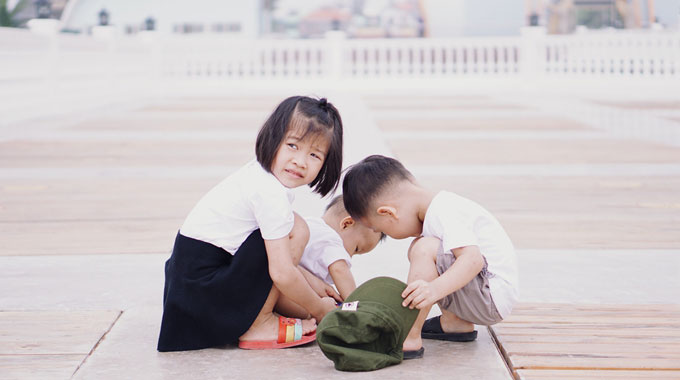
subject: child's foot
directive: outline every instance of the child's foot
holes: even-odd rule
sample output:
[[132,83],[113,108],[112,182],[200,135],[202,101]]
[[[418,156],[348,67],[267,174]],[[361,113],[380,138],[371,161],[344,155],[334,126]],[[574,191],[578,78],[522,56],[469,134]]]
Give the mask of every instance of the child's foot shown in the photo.
[[431,318],[425,321],[422,328],[420,336],[426,339],[432,339],[459,342],[470,342],[476,340],[477,336],[477,331],[474,330],[474,324],[460,319],[454,314],[452,318],[448,318],[443,314],[440,316]]
[[459,318],[453,313],[442,313],[440,320],[441,327],[444,333],[466,333],[474,331],[474,324],[463,320]]
[[[238,339],[241,341],[262,341],[275,340],[278,338],[279,326],[279,322],[278,315],[272,313],[255,320],[249,330]],[[302,335],[306,335],[316,331],[316,320],[312,318],[302,320]]]
[[423,346],[423,343],[421,338],[420,337],[416,338],[407,337],[403,345],[403,351],[416,351],[420,350]]

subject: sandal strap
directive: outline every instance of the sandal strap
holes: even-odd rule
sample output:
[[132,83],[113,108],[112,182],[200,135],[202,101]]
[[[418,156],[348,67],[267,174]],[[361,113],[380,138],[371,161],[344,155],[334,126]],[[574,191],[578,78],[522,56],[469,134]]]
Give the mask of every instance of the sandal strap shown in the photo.
[[279,315],[279,326],[277,343],[287,343],[302,339],[302,324],[300,319],[292,318],[287,318]]
[[302,339],[302,323],[300,319],[297,319],[296,322],[294,329],[295,329],[294,334],[294,340],[297,341]]

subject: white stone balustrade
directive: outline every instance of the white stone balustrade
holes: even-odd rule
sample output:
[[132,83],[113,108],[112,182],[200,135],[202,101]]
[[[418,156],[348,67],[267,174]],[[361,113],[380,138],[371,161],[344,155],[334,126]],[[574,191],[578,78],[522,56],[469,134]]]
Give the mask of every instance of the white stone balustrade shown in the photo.
[[[520,37],[433,39],[345,39],[337,32],[327,39],[313,40],[247,40],[210,36],[155,36],[147,33],[142,37],[116,36],[99,33],[94,37],[59,34],[48,35],[43,28],[34,34],[24,30],[0,28],[0,43],[3,47],[0,53],[0,80],[25,80],[43,78],[48,75],[66,80],[78,77],[96,77],[158,74],[162,77],[243,79],[271,79],[282,78],[315,79],[330,77],[337,79],[410,78],[481,77],[485,76],[560,77],[582,76],[623,78],[644,76],[649,77],[680,78],[680,33],[659,31],[645,32],[618,31],[577,33],[572,35],[546,35],[542,28],[526,28]],[[151,60],[154,49],[159,56]]]
[[680,78],[680,34],[652,32],[642,33],[638,31],[614,31],[602,33],[580,33],[566,36],[562,35],[554,36],[545,39],[545,74],[565,77],[574,76],[629,78],[643,77]]
[[60,107],[57,102],[69,97],[86,101],[105,96],[123,96],[128,100],[134,95],[146,95],[173,90],[173,84],[216,84],[237,82],[289,88],[291,84],[323,85],[344,88],[405,88],[409,87],[446,88],[447,82],[460,89],[475,82],[497,87],[500,78],[506,83],[539,86],[544,84],[577,86],[591,83],[595,80],[651,84],[660,88],[680,89],[680,33],[676,31],[653,30],[649,31],[589,31],[566,35],[547,35],[542,27],[524,27],[518,37],[477,37],[442,39],[346,39],[341,32],[332,32],[324,39],[307,40],[237,39],[214,35],[177,36],[146,32],[133,36],[116,35],[100,27],[90,35],[59,34],[54,24],[41,24],[40,20],[31,20],[31,30],[0,28],[0,123],[7,120],[8,115],[29,114],[37,103],[39,108]]

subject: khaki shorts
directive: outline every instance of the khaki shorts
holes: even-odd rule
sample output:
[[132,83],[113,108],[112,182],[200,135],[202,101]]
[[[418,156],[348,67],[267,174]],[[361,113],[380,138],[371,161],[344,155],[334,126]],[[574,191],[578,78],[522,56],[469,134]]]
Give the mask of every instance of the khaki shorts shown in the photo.
[[[491,296],[489,284],[489,273],[487,268],[486,258],[485,263],[481,272],[467,284],[462,288],[438,301],[438,304],[442,310],[450,311],[463,320],[479,325],[489,326],[500,322],[502,318],[495,305]],[[456,258],[453,254],[438,254],[436,258],[436,266],[440,276],[454,263]]]

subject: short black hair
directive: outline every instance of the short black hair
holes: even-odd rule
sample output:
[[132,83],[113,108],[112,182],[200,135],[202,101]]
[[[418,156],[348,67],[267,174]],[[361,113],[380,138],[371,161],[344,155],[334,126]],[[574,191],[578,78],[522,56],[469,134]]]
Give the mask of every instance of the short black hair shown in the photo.
[[[342,195],[335,196],[329,203],[326,207],[325,211],[329,211],[332,208],[338,206],[342,206],[342,211],[346,211],[344,206],[343,195],[341,194]],[[382,242],[386,240],[386,236],[387,236],[385,233],[381,232],[379,242]]]
[[349,215],[358,220],[366,216],[373,200],[384,190],[387,185],[395,182],[404,180],[414,182],[414,177],[398,160],[380,155],[372,155],[350,167],[345,175],[342,188],[343,194],[344,205]]
[[[329,210],[342,202],[343,202],[343,198],[342,194],[337,196],[336,196],[331,200],[327,206],[326,205],[325,211],[329,211]],[[344,204],[343,206],[343,211],[344,209]]]
[[292,96],[282,101],[265,122],[258,134],[256,141],[256,154],[257,160],[266,171],[270,172],[275,157],[286,135],[293,124],[304,128],[303,138],[311,133],[325,135],[329,141],[329,148],[322,167],[317,176],[309,185],[315,192],[324,196],[337,188],[341,176],[343,153],[343,127],[341,118],[337,109],[324,98],[316,99],[304,96]]

